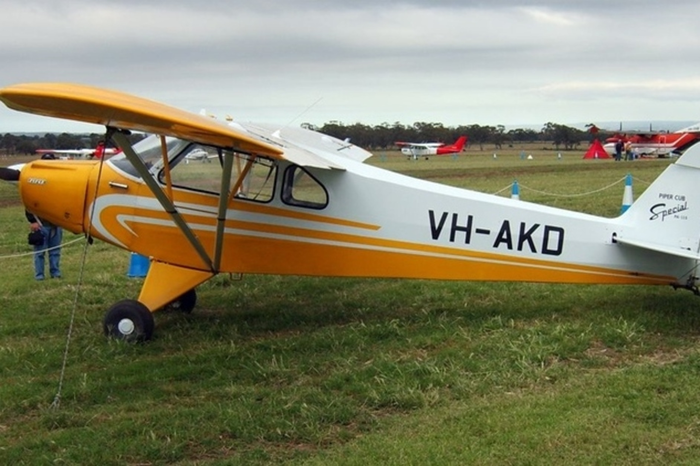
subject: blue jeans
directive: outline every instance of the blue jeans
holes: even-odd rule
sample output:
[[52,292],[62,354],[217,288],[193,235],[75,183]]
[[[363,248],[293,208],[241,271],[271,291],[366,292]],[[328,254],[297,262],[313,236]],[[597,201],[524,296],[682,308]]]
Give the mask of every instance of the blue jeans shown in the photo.
[[49,271],[52,278],[61,278],[60,267],[60,246],[62,242],[62,230],[60,227],[43,225],[41,229],[44,234],[44,240],[43,244],[34,246],[34,257],[35,279],[40,280],[44,279],[45,259],[45,254],[48,254],[49,262]]

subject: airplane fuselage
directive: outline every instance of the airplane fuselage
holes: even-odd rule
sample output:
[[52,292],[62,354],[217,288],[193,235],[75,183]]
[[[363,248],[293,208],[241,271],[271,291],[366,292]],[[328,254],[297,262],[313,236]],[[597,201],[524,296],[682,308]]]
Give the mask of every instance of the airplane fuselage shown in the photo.
[[[608,219],[455,188],[407,177],[354,161],[346,161],[346,170],[306,169],[327,190],[328,202],[324,209],[291,206],[283,202],[283,179],[279,175],[270,201],[262,203],[234,197],[227,206],[223,252],[219,268],[214,272],[471,280],[591,283],[666,284],[684,283],[695,261],[644,250],[632,252],[614,241],[615,233],[635,228],[621,219]],[[21,195],[26,204],[72,232],[85,233],[113,244],[183,268],[210,271],[142,180],[122,171],[107,160],[98,179],[98,162],[53,162],[39,161],[28,164],[22,171]],[[173,202],[207,251],[215,250],[218,195],[177,187],[172,190]],[[290,165],[280,161],[278,175]]]
[[416,156],[420,157],[428,155],[437,155],[437,147],[404,147],[400,150],[404,155],[411,156]]
[[[669,133],[665,134],[657,134],[652,136],[634,135],[623,139],[623,141],[628,142],[634,153],[641,155],[648,155],[665,156],[673,152],[681,151],[698,141],[696,134],[692,133]],[[615,154],[615,144],[619,138],[614,137],[608,139],[604,147],[607,153],[611,155]]]

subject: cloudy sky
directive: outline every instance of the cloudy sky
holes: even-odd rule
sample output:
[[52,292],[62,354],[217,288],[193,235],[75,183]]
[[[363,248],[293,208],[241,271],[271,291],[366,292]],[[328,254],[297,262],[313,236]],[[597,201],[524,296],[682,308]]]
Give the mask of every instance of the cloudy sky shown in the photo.
[[[22,82],[77,82],[129,92],[194,112],[204,109],[222,117],[287,124],[308,122],[318,125],[335,120],[348,124],[440,122],[446,125],[542,125],[548,121],[565,124],[611,121],[700,120],[700,2],[687,0],[656,2],[644,0],[490,0],[486,1],[452,0],[257,0],[253,1],[123,0],[5,0],[0,7],[0,87]],[[0,106],[0,131],[101,131],[100,127],[25,115]]]

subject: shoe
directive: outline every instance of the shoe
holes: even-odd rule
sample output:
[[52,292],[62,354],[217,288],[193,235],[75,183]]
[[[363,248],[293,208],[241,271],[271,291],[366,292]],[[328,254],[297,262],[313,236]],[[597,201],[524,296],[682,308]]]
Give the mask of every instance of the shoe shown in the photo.
[[44,280],[44,276],[38,276],[34,278],[38,281],[40,281]]

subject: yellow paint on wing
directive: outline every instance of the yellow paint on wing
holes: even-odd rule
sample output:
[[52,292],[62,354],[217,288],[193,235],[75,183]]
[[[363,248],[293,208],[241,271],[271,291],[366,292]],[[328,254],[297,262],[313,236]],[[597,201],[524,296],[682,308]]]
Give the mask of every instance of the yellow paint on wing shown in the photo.
[[275,158],[283,158],[281,149],[257,140],[226,125],[201,115],[194,114],[150,100],[117,91],[70,83],[25,83],[6,87],[0,90],[0,98],[9,108],[29,113],[92,123],[170,136],[223,147],[232,147],[238,150],[266,155]]

